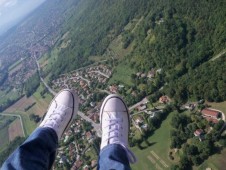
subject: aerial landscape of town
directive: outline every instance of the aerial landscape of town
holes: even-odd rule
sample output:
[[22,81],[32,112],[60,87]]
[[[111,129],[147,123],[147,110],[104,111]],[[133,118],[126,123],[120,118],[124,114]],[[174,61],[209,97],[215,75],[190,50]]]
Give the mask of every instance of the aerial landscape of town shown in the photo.
[[[209,16],[203,16],[199,9],[201,2],[196,9],[192,9],[192,3],[182,2],[187,5],[186,11],[195,10],[190,14],[184,13],[175,1],[174,7],[160,2],[131,0],[131,2],[103,2],[98,0],[96,7],[93,1],[70,0],[66,3],[51,1],[46,1],[6,33],[0,39],[0,167],[14,149],[24,142],[27,138],[39,125],[46,113],[50,102],[57,93],[63,89],[73,89],[79,96],[79,110],[75,119],[59,141],[56,157],[52,169],[61,169],[84,170],[97,169],[101,143],[100,110],[103,100],[110,94],[118,94],[124,99],[128,107],[130,120],[129,146],[139,161],[131,166],[132,169],[157,170],[224,170],[226,151],[226,82],[225,69],[226,51],[225,30],[221,30],[226,24],[222,17],[215,29],[219,29],[212,40],[209,31],[213,29],[210,20],[214,14],[211,9],[209,14],[207,8],[212,6],[212,2],[206,2],[209,6],[202,9]],[[215,8],[223,9],[225,3],[215,4]],[[196,15],[204,20],[192,21]],[[215,13],[216,18],[226,13],[224,12]],[[151,7],[153,2],[158,8]],[[203,24],[209,24],[205,30]],[[141,6],[138,10],[136,3]]]

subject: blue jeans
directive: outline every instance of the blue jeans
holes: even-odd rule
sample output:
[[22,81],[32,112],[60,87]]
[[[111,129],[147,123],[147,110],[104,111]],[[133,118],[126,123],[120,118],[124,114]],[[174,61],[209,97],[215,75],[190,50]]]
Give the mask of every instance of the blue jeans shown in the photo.
[[[32,170],[43,170],[51,168],[55,159],[56,154],[56,150],[58,146],[58,140],[56,132],[50,128],[37,128],[22,145],[17,148],[3,164],[1,170],[27,170],[31,169]],[[130,167],[126,152],[120,145],[112,144],[107,146],[101,150],[98,162],[98,170],[111,170],[115,169],[120,170],[129,170]]]

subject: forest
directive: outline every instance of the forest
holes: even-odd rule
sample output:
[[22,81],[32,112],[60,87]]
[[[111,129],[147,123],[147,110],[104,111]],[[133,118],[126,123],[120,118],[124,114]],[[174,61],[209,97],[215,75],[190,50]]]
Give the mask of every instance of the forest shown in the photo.
[[[226,100],[225,90],[226,84],[225,75],[225,56],[210,62],[210,59],[224,50],[226,43],[226,21],[224,20],[226,13],[225,9],[226,5],[225,1],[208,1],[204,0],[198,1],[191,1],[179,0],[166,2],[162,0],[158,1],[151,0],[147,1],[143,0],[117,1],[103,1],[99,0],[95,1],[89,0],[84,1],[77,1],[75,6],[70,0],[66,3],[70,6],[66,12],[71,17],[67,17],[65,23],[62,27],[62,34],[69,31],[71,42],[67,48],[61,50],[58,58],[53,65],[51,78],[53,79],[62,73],[88,65],[92,63],[88,58],[92,56],[104,54],[107,49],[110,42],[116,37],[121,34],[124,48],[126,48],[133,42],[133,52],[119,62],[127,63],[138,72],[141,71],[146,73],[153,68],[161,68],[164,73],[161,77],[161,81],[155,86],[151,85],[139,92],[140,96],[144,96],[140,93],[151,94],[164,85],[164,93],[174,98],[177,102],[181,103],[185,102],[189,99],[199,99],[203,98],[209,101],[222,101]],[[127,24],[133,23],[134,19],[139,20],[140,18],[140,23],[135,28],[124,29]],[[139,87],[139,83],[135,85]]]

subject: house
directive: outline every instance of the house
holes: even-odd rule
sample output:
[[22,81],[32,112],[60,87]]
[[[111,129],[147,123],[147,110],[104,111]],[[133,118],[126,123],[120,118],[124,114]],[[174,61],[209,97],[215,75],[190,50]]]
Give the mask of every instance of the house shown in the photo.
[[90,140],[92,137],[92,135],[90,131],[88,131],[87,133],[86,131],[86,136],[87,140]]
[[161,68],[159,69],[158,70],[157,68],[156,73],[161,74],[162,70]]
[[194,133],[194,135],[197,137],[199,137],[205,132],[201,129],[197,129]]
[[98,122],[99,116],[99,114],[98,113],[94,113],[90,115],[89,118],[95,122]]
[[141,78],[145,78],[146,76],[145,72],[144,74],[143,72],[141,75]]
[[184,108],[188,110],[192,110],[190,111],[194,110],[195,106],[195,104],[187,104],[183,106],[185,107]]
[[209,122],[213,122],[211,123],[217,124],[219,122],[218,119],[213,118],[209,117],[203,117]]
[[202,129],[197,129],[194,133],[195,136],[199,138],[199,139],[201,142],[204,138],[204,134],[203,136],[204,132]]
[[109,86],[109,89],[111,93],[117,93],[118,91],[118,87],[115,85],[111,85],[113,86]]
[[140,72],[139,72],[135,74],[137,75],[135,76],[140,77],[142,73]]
[[136,124],[139,125],[137,124],[142,124],[143,123],[143,119],[140,117],[138,117],[135,121]]
[[169,102],[170,100],[168,96],[161,96],[159,99],[159,103],[165,104]]
[[141,105],[137,107],[138,111],[142,111],[146,109],[147,109],[147,105],[142,105],[144,104]]
[[221,113],[218,111],[206,108],[207,109],[203,109],[201,112],[204,118],[205,117],[209,117],[214,119],[218,119],[219,118]]
[[77,160],[74,164],[71,169],[76,170],[80,168],[82,166],[83,162],[82,160]]
[[91,107],[95,107],[95,103],[94,102],[90,102],[90,105]]
[[95,167],[97,163],[97,160],[92,160],[91,163],[91,167]]
[[155,77],[155,70],[153,68],[150,72],[149,70],[147,77],[150,79]]
[[142,128],[146,130],[147,130],[148,126],[147,124],[144,124],[140,127]]
[[87,165],[86,164],[83,168],[83,170],[89,170],[89,166]]

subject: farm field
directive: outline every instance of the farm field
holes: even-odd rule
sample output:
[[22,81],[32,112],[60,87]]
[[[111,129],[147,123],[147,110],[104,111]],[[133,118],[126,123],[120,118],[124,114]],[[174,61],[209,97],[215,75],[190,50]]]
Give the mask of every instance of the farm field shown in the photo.
[[16,137],[21,136],[19,137],[24,137],[23,130],[21,126],[21,122],[19,118],[18,117],[15,121],[10,124],[8,130],[9,140],[10,142],[14,140]]
[[[33,95],[34,96],[32,96],[28,98],[25,96],[18,101],[14,104],[5,110],[7,112],[13,112],[17,111],[22,112],[26,112],[28,115],[33,113],[34,114],[41,116],[43,116],[45,114],[49,104],[52,99],[51,95],[47,94],[43,95],[45,96],[44,100],[42,97],[40,94],[40,93],[43,89],[42,84]],[[33,104],[34,103],[36,104],[28,110],[26,111],[24,109]]]

